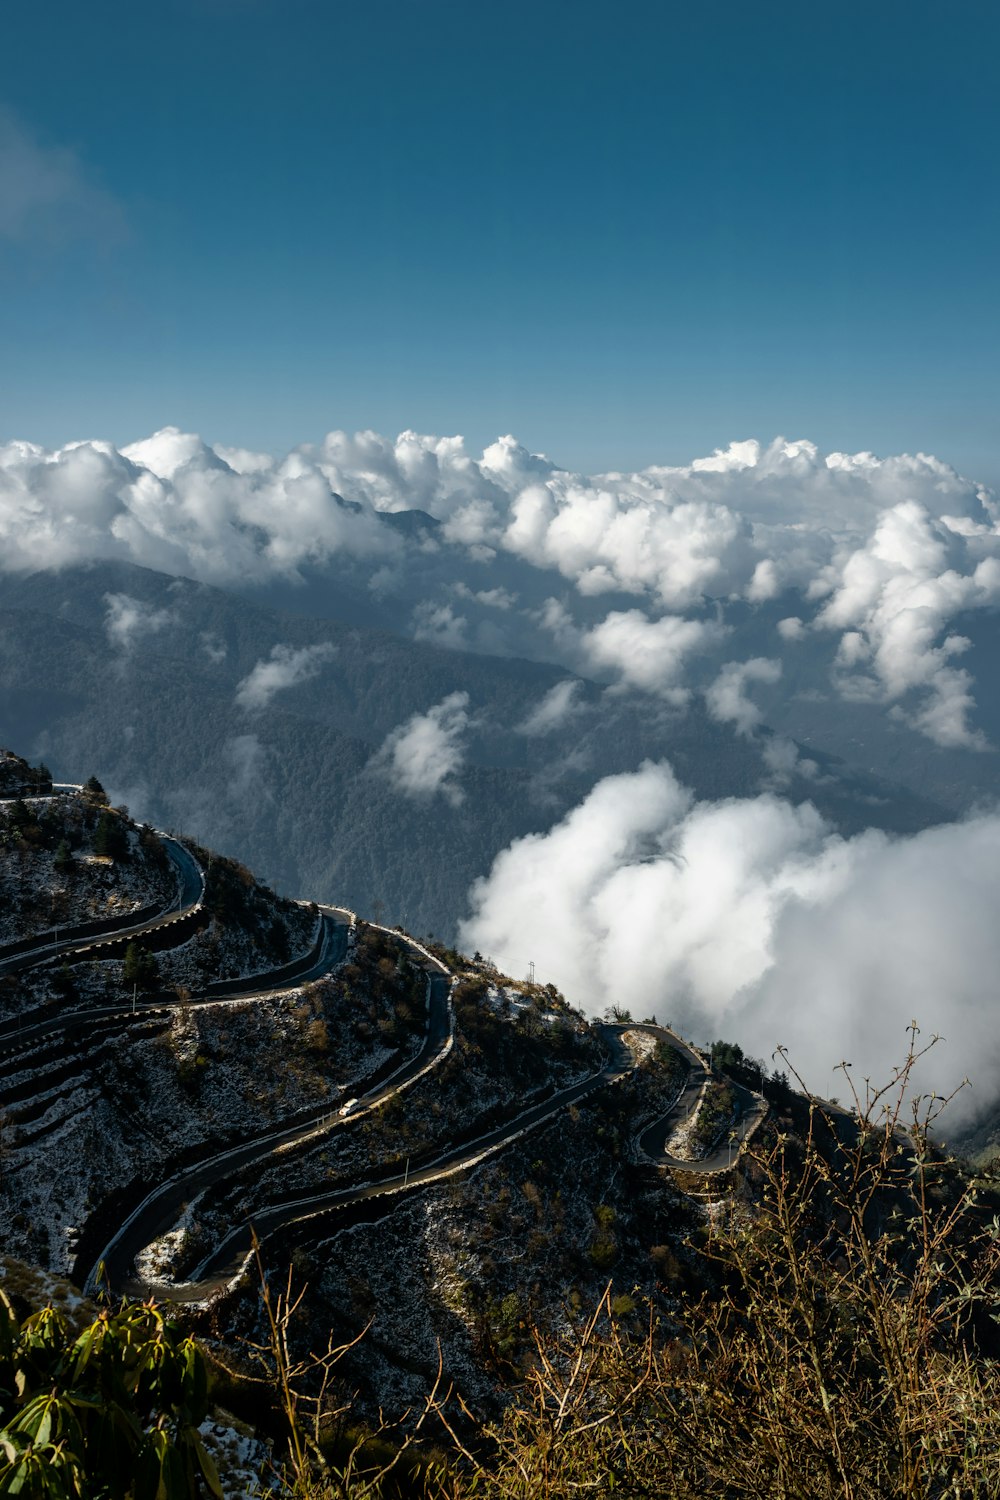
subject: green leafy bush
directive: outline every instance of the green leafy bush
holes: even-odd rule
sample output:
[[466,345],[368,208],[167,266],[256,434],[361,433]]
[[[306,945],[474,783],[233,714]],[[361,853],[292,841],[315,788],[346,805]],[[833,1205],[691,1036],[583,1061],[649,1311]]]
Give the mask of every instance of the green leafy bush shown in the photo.
[[80,1333],[75,1335],[64,1315],[50,1306],[19,1321],[9,1300],[0,1291],[0,1494],[60,1500],[190,1500],[203,1495],[223,1500],[215,1467],[201,1441],[197,1427],[207,1414],[207,1374],[202,1352],[152,1305],[124,1306],[116,1311],[104,1311]]

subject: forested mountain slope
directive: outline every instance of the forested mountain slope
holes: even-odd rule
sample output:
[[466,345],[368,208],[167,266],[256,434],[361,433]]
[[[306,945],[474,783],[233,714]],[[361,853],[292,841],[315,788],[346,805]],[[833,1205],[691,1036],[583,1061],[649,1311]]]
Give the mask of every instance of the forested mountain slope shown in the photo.
[[[769,783],[764,736],[748,739],[712,719],[698,696],[681,713],[645,694],[609,691],[545,663],[445,649],[360,625],[277,613],[220,590],[124,564],[99,564],[30,576],[0,575],[0,736],[46,758],[58,778],[84,764],[139,815],[162,826],[187,828],[207,843],[246,860],[282,890],[374,908],[414,930],[451,936],[465,908],[469,886],[514,837],[550,827],[603,776],[664,757],[698,796],[713,798],[753,793]],[[907,831],[947,815],[940,805],[828,756],[814,741],[808,751],[824,775],[793,785],[847,832],[875,824]],[[393,746],[409,728],[417,772],[394,760]]]

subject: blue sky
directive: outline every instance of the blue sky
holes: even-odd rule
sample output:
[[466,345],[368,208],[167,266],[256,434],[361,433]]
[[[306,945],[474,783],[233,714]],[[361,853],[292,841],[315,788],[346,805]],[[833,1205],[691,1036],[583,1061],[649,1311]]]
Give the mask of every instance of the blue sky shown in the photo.
[[736,438],[806,435],[828,448],[928,451],[1000,484],[998,108],[995,80],[1000,10],[990,3],[699,4],[475,3],[471,0],[171,0],[155,5],[50,2],[5,14],[0,155],[0,434],[53,443],[91,435],[124,442],[172,422],[217,441],[278,450],[336,427],[464,433],[474,448],[507,430],[568,466],[589,469],[685,460]]

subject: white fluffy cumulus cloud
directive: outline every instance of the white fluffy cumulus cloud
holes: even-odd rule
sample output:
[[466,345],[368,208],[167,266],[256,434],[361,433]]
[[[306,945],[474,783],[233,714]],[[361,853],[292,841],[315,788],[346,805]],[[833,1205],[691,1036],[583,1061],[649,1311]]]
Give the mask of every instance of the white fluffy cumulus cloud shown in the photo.
[[450,694],[424,713],[415,714],[391,731],[368,765],[374,774],[385,776],[396,790],[407,797],[426,801],[439,794],[453,806],[459,806],[465,797],[457,777],[465,758],[465,734],[469,724],[469,696],[464,690]]
[[796,806],[774,795],[699,804],[678,782],[668,764],[647,762],[637,772],[605,778],[555,829],[518,840],[496,858],[490,874],[472,887],[471,913],[459,933],[463,947],[490,953],[506,971],[522,973],[531,960],[575,1002],[596,1013],[616,1002],[640,1018],[655,1013],[699,1041],[725,1035],[766,1058],[782,1043],[813,1088],[837,1092],[831,1069],[845,1059],[861,1074],[887,1079],[904,1052],[911,1019],[948,1039],[925,1066],[927,1083],[944,1093],[968,1075],[976,1086],[969,1103],[982,1106],[1000,1091],[1000,1044],[995,1037],[995,975],[1000,965],[1000,933],[995,920],[995,890],[1000,861],[1000,816],[993,814],[895,839],[873,830],[846,840],[834,833],[810,804]]
[[661,697],[677,706],[682,706],[690,696],[682,681],[687,658],[717,642],[723,634],[723,628],[716,622],[665,615],[652,621],[639,609],[612,611],[597,625],[582,634],[580,644],[583,662],[599,677],[610,672],[622,686],[636,687]]
[[19,441],[0,448],[0,566],[6,571],[32,571],[100,559],[120,559],[218,584],[295,579],[303,565],[320,564],[334,554],[385,559],[399,544],[368,510],[348,506],[334,493],[321,469],[302,451],[241,470],[237,454],[232,463],[196,437],[169,428],[119,451],[107,442],[77,442],[53,452]]
[[953,663],[970,645],[967,636],[945,633],[948,621],[962,612],[1000,604],[1000,567],[996,526],[963,522],[963,518],[935,517],[922,505],[909,499],[882,513],[871,536],[838,566],[832,566],[813,584],[816,593],[829,584],[831,592],[818,616],[816,624],[842,632],[838,658],[847,692],[881,695],[894,702],[915,689],[923,695],[914,717],[918,727],[941,745],[984,748],[984,741],[968,723],[973,704],[971,675]]
[[739,733],[750,736],[762,721],[762,712],[749,695],[749,686],[754,683],[774,684],[780,679],[782,669],[780,661],[766,658],[753,658],[744,662],[732,662],[725,664],[717,676],[704,692],[709,714],[720,722],[732,722]]
[[[686,464],[594,475],[569,472],[505,436],[473,458],[460,437],[330,433],[321,444],[301,446],[283,457],[207,444],[195,436],[168,428],[120,450],[105,442],[78,442],[52,452],[21,441],[0,448],[0,569],[22,571],[114,557],[213,583],[292,582],[343,562],[367,572],[372,593],[412,584],[418,604],[411,628],[420,636],[453,647],[555,656],[566,666],[681,702],[686,694],[683,663],[712,642],[730,607],[753,608],[789,596],[789,609],[775,632],[774,650],[793,651],[803,640],[831,640],[836,691],[881,702],[942,746],[984,747],[974,719],[974,682],[961,660],[967,638],[959,621],[1000,604],[1000,509],[991,493],[932,456],[822,453],[809,441],[740,442]],[[565,579],[567,596],[552,603],[566,627],[554,633],[552,620],[510,586],[515,569]],[[387,524],[388,514],[423,511],[437,523],[432,529]],[[422,569],[434,555],[441,573],[424,588]],[[463,610],[492,616],[472,627]]]
[[235,700],[237,706],[246,710],[258,710],[267,707],[277,692],[297,686],[318,676],[323,667],[336,653],[336,649],[331,643],[319,643],[315,645],[296,649],[283,643],[273,647],[269,657],[259,660],[237,686]]
[[108,593],[103,597],[107,608],[105,618],[105,631],[112,645],[127,653],[141,636],[156,633],[175,621],[175,616],[169,609],[159,609],[123,593]]

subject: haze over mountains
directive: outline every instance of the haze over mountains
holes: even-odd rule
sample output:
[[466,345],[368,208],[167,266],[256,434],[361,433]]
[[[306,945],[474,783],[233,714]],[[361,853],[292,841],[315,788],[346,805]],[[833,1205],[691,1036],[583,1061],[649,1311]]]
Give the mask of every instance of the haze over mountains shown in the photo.
[[57,776],[96,774],[141,817],[180,827],[244,859],[289,893],[341,900],[482,949],[517,973],[531,960],[576,1002],[598,1011],[612,1000],[677,1021],[689,1034],[730,1034],[763,1055],[784,1041],[821,1088],[842,1056],[877,1074],[894,1059],[910,1016],[950,1037],[934,1061],[939,1089],[972,1072],[980,1104],[993,1097],[1000,1069],[983,1036],[1000,949],[993,909],[1000,829],[994,810],[1000,713],[994,670],[1000,579],[1000,511],[991,493],[932,457],[821,454],[808,442],[741,443],[683,467],[598,476],[572,475],[504,438],[473,460],[459,439],[336,434],[280,459],[217,447],[169,429],[127,448],[79,442],[52,454],[23,443],[0,450],[0,738],[48,761]]

